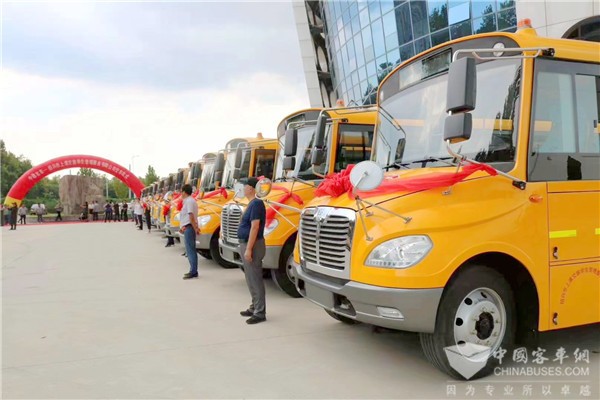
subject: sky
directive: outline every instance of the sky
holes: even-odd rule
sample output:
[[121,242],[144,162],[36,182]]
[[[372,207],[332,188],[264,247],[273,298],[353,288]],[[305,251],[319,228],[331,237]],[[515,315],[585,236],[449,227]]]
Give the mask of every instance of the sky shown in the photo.
[[55,157],[73,154],[87,154],[107,158],[127,168],[132,164],[135,175],[144,176],[150,164],[161,178],[201,158],[203,154],[221,149],[230,138],[255,136],[260,131],[266,137],[275,137],[276,126],[282,118],[296,110],[308,107],[309,103],[291,2],[136,1],[132,2],[53,1],[37,2],[1,0],[1,23],[0,132],[8,151],[29,158],[35,166]]

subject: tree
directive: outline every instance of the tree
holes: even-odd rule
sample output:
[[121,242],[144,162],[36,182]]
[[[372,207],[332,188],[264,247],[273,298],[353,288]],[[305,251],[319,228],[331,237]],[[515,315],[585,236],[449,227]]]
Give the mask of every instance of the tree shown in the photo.
[[115,194],[118,199],[123,199],[127,197],[128,195],[128,186],[120,180],[119,179],[115,177],[116,178],[112,178],[112,186],[114,190]]
[[158,180],[159,180],[159,176],[156,173],[154,168],[150,165],[149,164],[147,172],[145,176],[142,181],[144,182],[145,186],[149,186],[150,185]]
[[18,156],[6,150],[5,142],[0,139],[0,149],[1,173],[0,178],[1,182],[0,189],[0,195],[4,197],[17,180],[19,178],[26,172],[33,167],[31,161],[22,155]]
[[97,177],[100,175],[92,169],[90,168],[80,168],[77,174],[77,175],[82,176]]

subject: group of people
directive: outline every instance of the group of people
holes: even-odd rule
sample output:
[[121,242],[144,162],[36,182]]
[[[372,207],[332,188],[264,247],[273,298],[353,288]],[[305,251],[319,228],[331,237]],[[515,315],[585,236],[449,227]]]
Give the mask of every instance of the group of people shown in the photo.
[[99,214],[104,207],[104,222],[121,221],[128,222],[128,203],[124,201],[118,202],[113,202],[111,201],[107,203],[102,208],[98,201],[95,200],[90,203],[86,202],[82,205],[81,204],[82,211],[79,218],[82,221],[89,221],[89,215],[92,214],[92,221],[99,221]]
[[[29,210],[24,203],[19,206],[15,201],[8,207],[2,206],[2,212],[6,211],[4,223],[10,224],[10,230],[16,230],[17,223],[23,225],[27,224],[27,214]],[[38,203],[32,205],[31,210],[36,214],[38,224],[43,222],[43,215],[46,214],[46,208],[44,204]],[[55,208],[57,215],[55,221],[62,221],[62,217],[61,215],[63,208],[60,202],[58,202]]]
[[136,225],[139,230],[143,230],[143,221],[145,217],[148,231],[149,234],[151,231],[151,212],[149,204],[146,202],[142,202],[138,199],[135,199],[133,205],[133,215]]
[[[239,180],[244,184],[244,194],[249,203],[242,217],[238,230],[238,237],[240,245],[240,253],[242,254],[245,277],[252,301],[248,308],[239,313],[244,317],[250,317],[246,320],[246,324],[254,324],[266,321],[266,306],[265,289],[263,277],[262,262],[266,252],[264,237],[264,231],[266,219],[266,209],[263,201],[256,197],[256,187],[259,181],[253,176]],[[190,267],[189,273],[184,274],[183,279],[198,278],[198,258],[196,250],[196,235],[200,233],[200,229],[198,225],[198,206],[196,201],[192,196],[192,186],[187,184],[182,187],[182,208],[180,212],[180,231],[184,236],[185,248]]]

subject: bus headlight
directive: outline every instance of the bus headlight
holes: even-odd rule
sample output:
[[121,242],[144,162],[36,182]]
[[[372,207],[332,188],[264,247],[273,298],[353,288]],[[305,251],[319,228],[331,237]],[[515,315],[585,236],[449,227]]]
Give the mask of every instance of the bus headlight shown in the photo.
[[385,242],[374,248],[366,259],[365,265],[373,267],[401,269],[410,267],[416,264],[426,256],[433,246],[432,242],[427,236],[421,235],[415,235],[396,238]]
[[211,215],[206,215],[198,217],[197,222],[198,220],[198,225],[199,227],[203,227],[207,225],[210,221],[211,219]]
[[269,223],[265,225],[264,234],[263,234],[265,237],[271,233],[278,227],[279,223],[278,219],[273,218]]

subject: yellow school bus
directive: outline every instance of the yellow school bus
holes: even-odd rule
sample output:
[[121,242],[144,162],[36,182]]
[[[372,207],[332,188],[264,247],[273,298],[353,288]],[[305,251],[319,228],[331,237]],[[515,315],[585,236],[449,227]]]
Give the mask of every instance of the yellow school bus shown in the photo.
[[216,184],[212,191],[203,193],[199,197],[199,214],[198,221],[201,232],[198,236],[197,249],[203,257],[212,259],[225,268],[237,268],[237,264],[226,261],[221,256],[219,249],[219,241],[222,207],[233,198],[235,182],[241,178],[260,174],[272,178],[277,145],[276,139],[266,139],[259,133],[257,137],[232,139],[226,144],[225,149],[219,152],[215,164],[215,180]]
[[[203,158],[194,163],[189,163],[189,171],[182,176],[182,183],[178,187],[177,195],[173,199],[167,209],[163,209],[167,212],[168,222],[165,230],[168,237],[181,238],[179,233],[180,219],[179,211],[180,211],[182,199],[181,194],[181,187],[186,184],[192,185],[194,199],[198,194],[198,185],[201,184],[203,178],[206,182],[210,182],[213,176],[212,173],[212,166],[216,157],[215,153],[206,153]],[[206,165],[206,173],[203,173]]]
[[[341,171],[348,165],[369,159],[376,114],[373,108],[356,107],[333,109],[310,109],[298,111],[284,118],[278,126],[277,132],[279,144],[275,176],[268,195],[262,197],[267,205],[267,218],[265,229],[266,254],[263,260],[263,268],[270,271],[273,280],[279,288],[292,297],[300,297],[295,285],[292,270],[293,251],[300,219],[300,212],[304,205],[314,198],[316,186],[325,175]],[[237,231],[244,208],[247,204],[247,199],[241,199],[236,203],[228,204],[223,211],[220,246],[222,256],[228,261],[240,265],[242,264],[237,237]]]
[[182,201],[181,196],[181,188],[190,182],[192,167],[194,163],[189,163],[187,167],[179,169],[176,175],[174,189],[171,200],[168,205],[169,208],[165,216],[165,235],[169,237],[178,238],[179,224],[179,218],[174,217],[179,213],[178,208],[179,203]]
[[[346,323],[362,322],[399,330],[419,332],[425,356],[442,371],[460,380],[488,375],[498,360],[493,355],[517,342],[526,342],[540,332],[600,322],[600,132],[599,127],[600,47],[598,43],[540,37],[528,26],[514,33],[497,32],[461,38],[433,48],[399,65],[381,84],[377,96],[378,113],[372,160],[354,167],[350,174],[336,177],[351,180],[352,191],[316,198],[303,210],[294,269],[298,291],[335,318]],[[454,360],[477,364],[476,373],[466,373]]]

